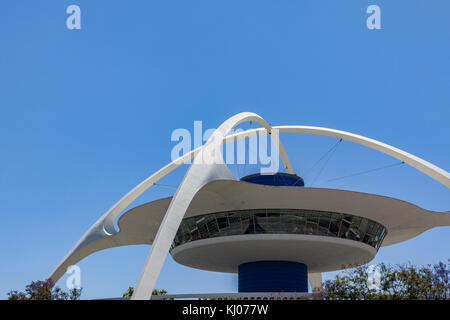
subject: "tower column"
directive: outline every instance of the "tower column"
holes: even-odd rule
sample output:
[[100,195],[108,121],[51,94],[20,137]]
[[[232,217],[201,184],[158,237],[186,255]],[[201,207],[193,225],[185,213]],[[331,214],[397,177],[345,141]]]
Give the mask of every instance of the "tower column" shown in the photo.
[[307,266],[302,263],[287,261],[256,261],[239,265],[238,270],[238,292],[272,292],[276,293],[281,292],[308,292],[308,285]]

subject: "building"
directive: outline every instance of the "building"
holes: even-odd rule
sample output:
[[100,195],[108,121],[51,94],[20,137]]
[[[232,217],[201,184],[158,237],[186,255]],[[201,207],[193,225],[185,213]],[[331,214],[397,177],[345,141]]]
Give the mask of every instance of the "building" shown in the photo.
[[[407,202],[383,196],[342,190],[304,187],[303,180],[293,172],[287,153],[279,140],[279,133],[303,133],[330,136],[360,144],[387,154],[408,164],[450,188],[450,176],[448,172],[404,151],[369,138],[346,132],[325,128],[302,126],[287,126],[271,127],[264,119],[253,113],[244,112],[233,116],[222,124],[205,144],[162,168],[134,188],[101,217],[82,237],[48,276],[56,282],[65,272],[68,267],[97,251],[118,246],[138,244],[152,245],[132,299],[149,299],[167,255],[170,251],[175,261],[194,268],[239,274],[239,289],[240,293],[306,292],[308,279],[314,289],[321,286],[322,272],[342,269],[343,265],[367,263],[374,258],[379,248],[410,239],[431,228],[450,225],[450,213],[429,211]],[[277,147],[284,167],[284,173],[260,174],[245,177],[239,180],[231,173],[221,157],[214,152],[221,144],[258,134],[269,134]],[[156,182],[191,158],[194,159],[173,197],[156,200],[131,209],[121,215],[118,220],[119,232],[114,228],[114,221],[130,203]],[[257,122],[263,127],[229,135],[230,129],[246,121]]]

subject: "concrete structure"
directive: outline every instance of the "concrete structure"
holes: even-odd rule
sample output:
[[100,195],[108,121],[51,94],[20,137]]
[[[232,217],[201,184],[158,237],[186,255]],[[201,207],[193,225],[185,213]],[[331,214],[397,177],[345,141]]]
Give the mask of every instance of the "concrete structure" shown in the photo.
[[[450,225],[450,212],[432,212],[403,201],[383,196],[348,191],[318,188],[306,188],[295,175],[285,149],[279,141],[279,133],[303,133],[329,136],[357,143],[385,153],[410,165],[450,188],[450,176],[448,172],[424,160],[401,150],[372,139],[346,132],[331,129],[305,126],[288,126],[272,127],[257,114],[245,112],[235,115],[223,123],[204,145],[183,156],[159,170],[133,189],[101,217],[82,237],[48,276],[56,282],[65,272],[68,267],[97,251],[118,246],[137,244],[152,244],[151,249],[136,287],[133,299],[149,299],[168,252],[180,263],[200,269],[227,272],[237,272],[240,266],[253,262],[254,271],[275,267],[267,283],[276,283],[274,276],[281,273],[275,266],[292,264],[300,271],[300,264],[305,265],[312,288],[321,285],[321,272],[336,270],[349,263],[363,264],[373,259],[379,247],[397,243],[413,237],[433,227]],[[283,162],[286,173],[283,183],[267,183],[267,176],[255,176],[240,180],[236,179],[225,164],[219,150],[221,145],[238,139],[269,133]],[[115,229],[114,222],[118,215],[141,194],[160,179],[190,159],[194,160],[173,197],[153,201],[132,209],[121,215],[118,220],[119,232]],[[262,128],[229,135],[231,129],[247,120],[261,124]],[[249,284],[250,278],[242,278],[244,283]],[[254,288],[250,282],[250,290]]]

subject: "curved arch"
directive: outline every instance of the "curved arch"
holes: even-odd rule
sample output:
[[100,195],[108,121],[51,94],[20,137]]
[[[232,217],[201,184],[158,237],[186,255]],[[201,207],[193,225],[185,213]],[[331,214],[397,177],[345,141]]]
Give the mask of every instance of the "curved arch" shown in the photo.
[[[104,249],[109,248],[103,242],[109,242],[111,247],[119,245],[110,236],[117,233],[114,226],[114,222],[117,216],[130,204],[146,190],[160,179],[196,156],[204,146],[201,146],[184,155],[160,169],[136,186],[117,202],[104,214],[88,230],[65,256],[50,274],[48,278],[52,279],[55,283],[65,272],[68,266],[76,263],[92,253]],[[448,172],[424,160],[404,151],[373,139],[344,131],[320,127],[308,126],[276,126],[272,128],[272,132],[289,133],[301,133],[326,136],[338,138],[359,144],[379,151],[405,162],[420,171],[442,184],[450,188],[450,176]],[[267,133],[266,128],[259,128],[237,133],[223,137],[223,143],[227,143],[244,138]],[[285,151],[280,141],[280,153],[287,172],[292,171],[292,167]],[[101,246],[96,246],[96,241],[104,238]]]
[[446,171],[422,159],[407,152],[376,140],[359,135],[343,131],[321,127],[305,126],[277,126],[272,129],[277,129],[282,133],[302,133],[327,136],[338,138],[356,143],[384,153],[402,161],[408,164],[429,176],[433,179],[450,188],[450,174]]
[[[236,180],[225,164],[222,155],[218,148],[223,144],[224,138],[233,128],[243,122],[254,121],[262,125],[270,135],[272,132],[272,128],[264,119],[253,113],[240,113],[228,119],[217,128],[194,159],[172,199],[159,228],[150,250],[135,289],[132,300],[150,300],[153,290],[174,238],[184,216],[192,200],[199,190],[209,182],[220,179],[229,180]],[[278,135],[272,134],[272,139],[278,139]]]

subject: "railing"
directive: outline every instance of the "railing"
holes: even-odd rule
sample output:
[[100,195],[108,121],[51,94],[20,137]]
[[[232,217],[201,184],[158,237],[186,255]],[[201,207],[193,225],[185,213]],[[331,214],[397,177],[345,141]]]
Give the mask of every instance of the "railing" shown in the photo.
[[156,295],[152,296],[151,300],[299,300],[308,299],[312,298],[313,294],[309,293],[281,292],[279,293],[261,292],[255,293],[216,293],[194,294],[183,294],[161,295]]

